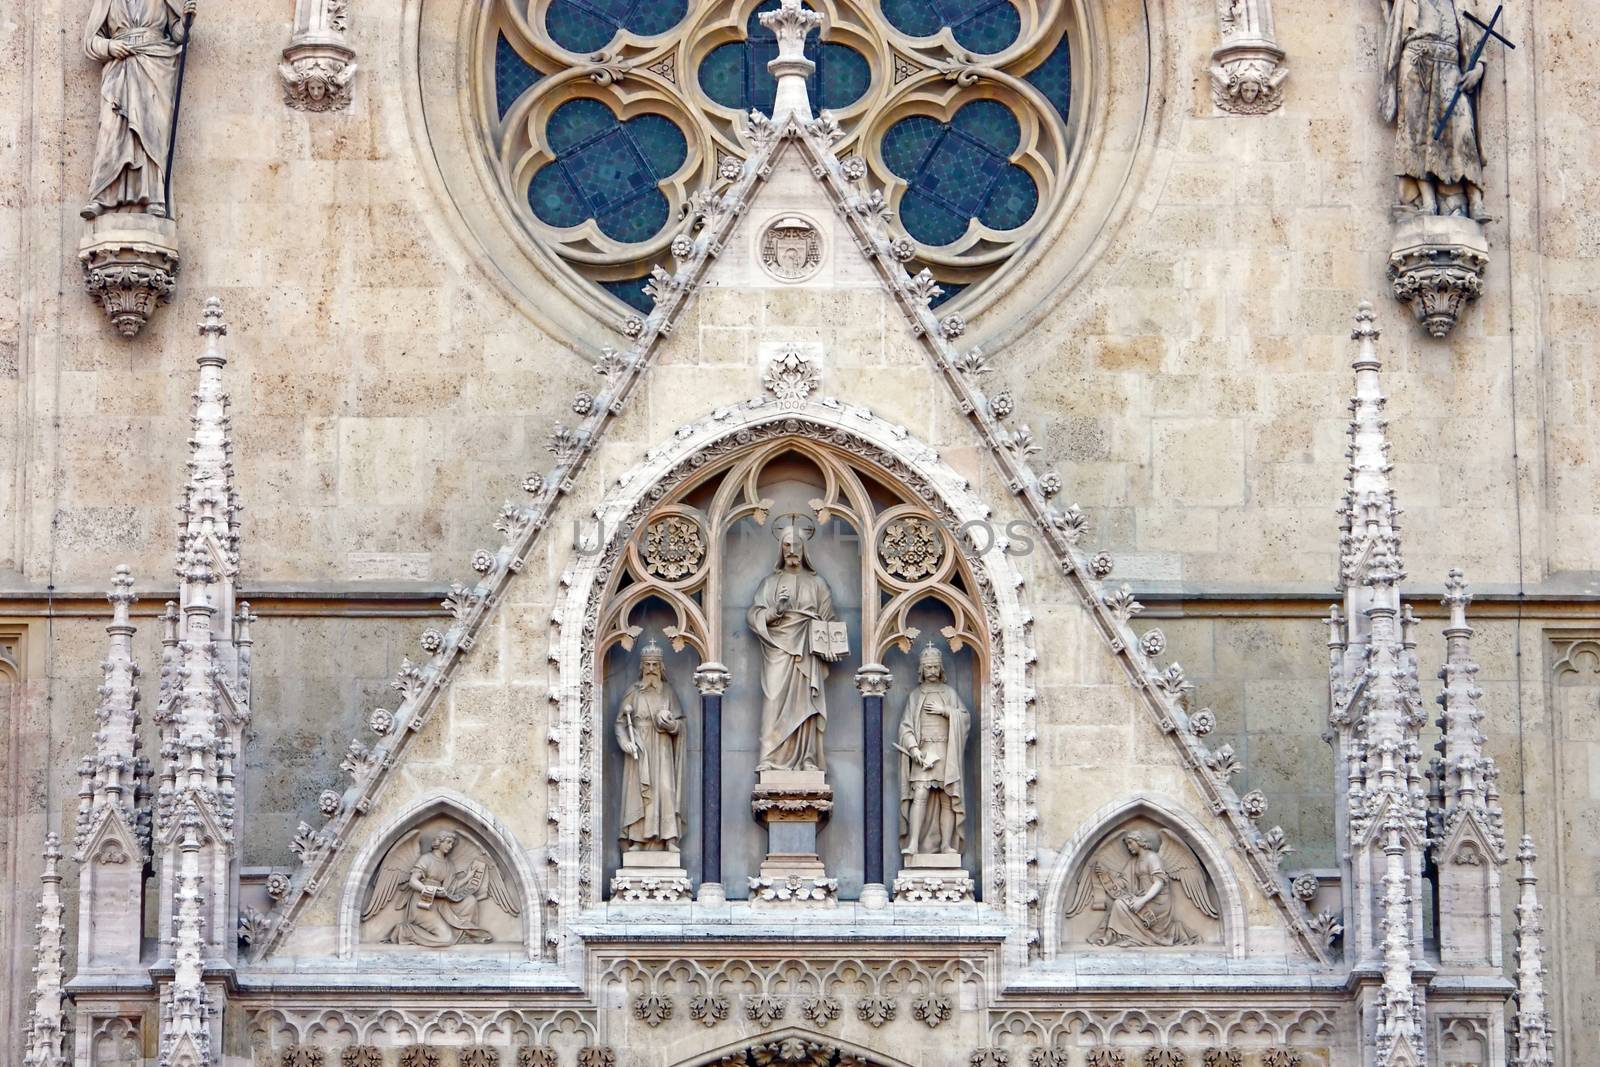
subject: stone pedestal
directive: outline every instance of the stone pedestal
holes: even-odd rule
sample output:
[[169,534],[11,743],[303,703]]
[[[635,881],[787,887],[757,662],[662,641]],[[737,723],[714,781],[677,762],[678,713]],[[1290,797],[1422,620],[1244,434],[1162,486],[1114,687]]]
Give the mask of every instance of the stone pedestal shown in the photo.
[[132,339],[140,332],[158,306],[169,302],[179,267],[175,220],[142,213],[109,213],[90,219],[80,242],[79,255],[88,292],[99,301],[121,336]]
[[960,903],[974,900],[974,882],[962,866],[960,854],[955,853],[913,854],[905,858],[901,872],[894,882],[893,897],[898,902],[937,903]]
[[1477,299],[1483,288],[1483,276],[1489,264],[1487,237],[1481,222],[1462,216],[1444,216],[1402,211],[1395,216],[1395,236],[1389,260],[1388,275],[1396,299],[1410,306],[1419,323],[1435,338],[1445,338],[1457,322],[1464,304]]
[[752,799],[752,810],[768,828],[768,853],[756,877],[749,879],[753,899],[789,902],[833,902],[836,898],[837,880],[829,877],[817,853],[817,833],[821,821],[831,810],[833,793],[821,771],[770,771],[760,771]]
[[680,853],[676,851],[635,851],[624,853],[622,867],[614,876],[611,883],[611,898],[613,902],[643,903],[687,902],[691,900],[691,885],[687,871],[682,867]]

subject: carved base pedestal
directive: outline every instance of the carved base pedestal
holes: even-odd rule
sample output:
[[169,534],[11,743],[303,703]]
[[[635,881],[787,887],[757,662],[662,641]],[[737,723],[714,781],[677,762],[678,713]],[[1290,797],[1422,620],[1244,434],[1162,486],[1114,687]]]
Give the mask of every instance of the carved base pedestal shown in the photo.
[[308,35],[296,38],[284,51],[279,70],[284,87],[284,101],[290,108],[311,112],[323,112],[347,109],[351,102],[351,85],[357,69],[354,51],[343,42],[342,35]]
[[1281,107],[1283,100],[1282,85],[1289,71],[1283,66],[1285,52],[1272,41],[1262,38],[1241,37],[1225,44],[1213,53],[1212,80],[1213,100],[1219,110],[1234,114],[1267,114]]
[[821,771],[761,771],[752,799],[752,810],[768,827],[768,853],[756,877],[749,878],[752,899],[773,902],[796,903],[832,903],[836,900],[837,880],[829,877],[816,851],[818,824],[833,808],[832,792]]
[[1446,337],[1458,320],[1464,304],[1477,298],[1483,289],[1482,277],[1489,264],[1487,239],[1481,222],[1462,216],[1442,216],[1409,212],[1398,215],[1388,271],[1395,298],[1409,305],[1418,320],[1434,338]]
[[630,903],[652,903],[689,902],[693,896],[688,872],[681,865],[680,853],[672,851],[623,853],[623,867],[613,877],[611,884],[611,898],[613,902]]
[[157,307],[169,301],[179,267],[174,220],[138,213],[110,213],[89,220],[78,250],[88,292],[99,301],[121,336],[132,339],[140,332]]
[[898,902],[929,903],[960,903],[973,901],[975,892],[974,882],[962,866],[959,854],[951,853],[915,854],[906,857],[900,874],[893,883],[893,899]]

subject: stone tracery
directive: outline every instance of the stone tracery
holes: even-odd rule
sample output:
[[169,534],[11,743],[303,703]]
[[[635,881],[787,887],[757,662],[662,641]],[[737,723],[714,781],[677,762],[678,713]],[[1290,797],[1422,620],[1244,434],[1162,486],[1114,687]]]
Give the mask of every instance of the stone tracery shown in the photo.
[[[642,286],[693,220],[695,202],[715,190],[719,173],[755,148],[744,116],[773,108],[775,39],[760,19],[778,0],[707,0],[690,4],[593,5],[571,0],[498,0],[480,26],[480,50],[487,58],[479,105],[503,189],[525,226],[571,269],[639,311],[650,307]],[[812,101],[839,126],[838,152],[861,157],[914,245],[914,267],[930,267],[946,301],[988,281],[1045,224],[1065,197],[1072,145],[1074,5],[1068,0],[946,0],[882,6],[862,0],[818,0],[823,27],[804,41]]]

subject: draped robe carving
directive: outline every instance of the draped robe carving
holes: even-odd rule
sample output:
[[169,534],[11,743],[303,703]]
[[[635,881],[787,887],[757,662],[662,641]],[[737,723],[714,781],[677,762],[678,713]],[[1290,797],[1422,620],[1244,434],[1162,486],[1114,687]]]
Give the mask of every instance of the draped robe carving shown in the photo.
[[98,137],[91,172],[89,201],[80,214],[91,219],[108,212],[129,211],[167,215],[164,190],[166,158],[172,126],[180,47],[186,37],[182,18],[186,6],[178,0],[94,0],[83,41],[85,54],[102,64]]
[[676,850],[683,832],[683,735],[684,717],[666,680],[661,650],[652,644],[644,650],[641,661],[641,679],[625,693],[615,726],[618,743],[624,754],[622,792],[621,845],[625,851]]
[[825,581],[811,568],[804,547],[804,534],[792,525],[782,533],[780,556],[775,571],[762,581],[748,614],[749,627],[759,642],[762,660],[761,770],[825,770],[824,736],[827,713],[823,684],[830,673],[824,655],[812,647],[811,622],[835,619],[831,593]]
[[[1482,159],[1473,91],[1484,76],[1482,61],[1470,71],[1464,69],[1469,53],[1461,10],[1471,8],[1457,0],[1388,0],[1381,100],[1381,116],[1396,126],[1395,173],[1400,186],[1399,200],[1410,203],[1414,189],[1418,208],[1425,213],[1481,215]],[[1433,134],[1459,84],[1467,89],[1437,140]]]

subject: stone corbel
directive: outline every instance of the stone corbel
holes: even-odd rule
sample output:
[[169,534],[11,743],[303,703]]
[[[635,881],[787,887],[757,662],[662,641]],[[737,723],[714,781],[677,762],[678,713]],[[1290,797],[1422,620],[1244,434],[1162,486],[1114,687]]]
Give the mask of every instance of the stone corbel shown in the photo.
[[293,33],[278,70],[284,84],[285,102],[290,108],[311,112],[342,111],[351,104],[351,86],[357,70],[354,51],[347,42],[349,0],[297,0]]
[[1217,0],[1222,44],[1213,52],[1211,72],[1214,103],[1222,111],[1234,114],[1264,114],[1277,110],[1283,102],[1282,85],[1289,72],[1283,61],[1286,53],[1276,44],[1271,0]]
[[107,213],[89,221],[78,250],[88,292],[99,301],[121,337],[130,339],[138,335],[157,307],[169,302],[179,268],[175,220],[147,213]]
[[1387,272],[1395,299],[1410,306],[1418,322],[1436,339],[1447,337],[1457,322],[1466,303],[1477,300],[1483,290],[1483,278],[1490,261],[1487,237],[1481,222],[1465,216],[1398,212]]

